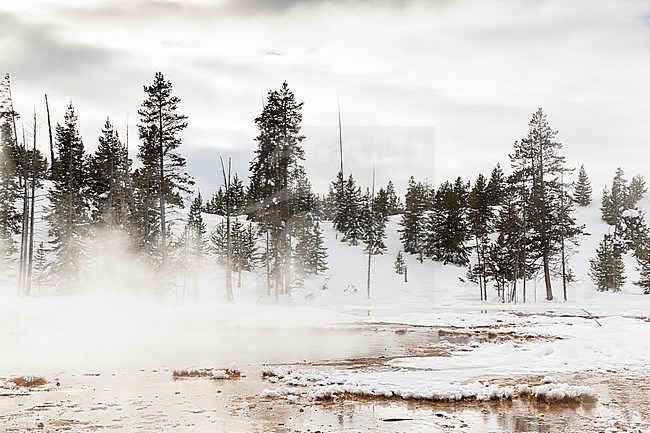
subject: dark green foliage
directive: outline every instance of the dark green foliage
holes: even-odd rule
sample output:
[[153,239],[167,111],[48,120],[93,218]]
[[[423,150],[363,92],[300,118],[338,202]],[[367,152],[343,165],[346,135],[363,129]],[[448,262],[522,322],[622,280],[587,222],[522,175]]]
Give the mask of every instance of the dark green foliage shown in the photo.
[[56,129],[56,145],[58,165],[58,175],[53,182],[53,186],[48,193],[50,202],[49,211],[45,218],[49,224],[49,233],[55,256],[54,260],[51,266],[54,276],[58,279],[60,288],[64,291],[70,290],[79,279],[84,268],[84,262],[87,252],[87,243],[90,232],[90,177],[88,171],[88,159],[84,153],[84,148],[82,140],[77,129],[77,118],[71,103],[65,114],[63,125],[57,124]]
[[268,92],[267,101],[261,114],[255,119],[258,129],[257,143],[258,147],[255,152],[255,157],[251,164],[250,191],[251,204],[249,214],[262,228],[270,233],[270,257],[273,263],[272,271],[275,277],[276,295],[282,292],[289,293],[292,286],[290,265],[292,253],[291,239],[294,211],[292,204],[294,200],[295,184],[299,177],[298,172],[302,170],[301,162],[304,158],[304,151],[301,144],[304,138],[300,133],[302,117],[301,111],[303,104],[296,101],[293,93],[285,81],[280,90]]
[[416,182],[412,175],[409,181],[405,201],[404,211],[400,223],[401,228],[399,230],[400,236],[405,252],[417,255],[421,258],[424,254],[425,242],[427,235],[427,211],[432,210],[432,199],[434,195],[432,190],[428,185],[421,182]]
[[327,262],[327,250],[324,246],[324,242],[323,233],[317,220],[312,224],[304,228],[300,236],[294,252],[294,259],[300,276],[304,278],[310,275],[317,275],[324,272],[328,269]]
[[[230,228],[233,271],[238,274],[238,286],[241,286],[242,271],[252,271],[258,259],[258,250],[257,243],[258,235],[252,223],[245,226],[241,219],[236,217],[231,222]],[[209,245],[209,249],[217,256],[218,262],[225,265],[227,261],[227,227],[224,220],[222,223],[216,226],[214,231],[210,236]]]
[[430,216],[428,235],[425,248],[425,255],[437,261],[441,261],[445,264],[449,263],[463,266],[469,264],[469,249],[466,243],[470,237],[470,224],[468,220],[468,194],[469,183],[464,183],[460,177],[452,184],[443,181],[435,195],[433,211]]
[[630,209],[635,208],[639,202],[644,196],[647,191],[647,187],[645,181],[641,175],[637,173],[630,182],[626,197],[625,208]]
[[330,202],[330,207],[332,215],[332,220],[334,223],[334,228],[340,233],[345,234],[347,227],[349,224],[349,218],[352,217],[350,212],[346,209],[349,201],[347,198],[346,182],[343,178],[343,174],[339,171],[336,179],[330,186],[329,198]]
[[607,232],[597,248],[595,258],[590,259],[590,270],[589,275],[599,291],[611,291],[616,292],[620,291],[626,279],[624,272],[625,270],[622,258],[623,248],[619,241]]
[[393,182],[389,181],[387,186],[385,190],[386,198],[386,207],[387,215],[390,216],[396,215],[403,212],[403,206],[400,198],[396,194]]
[[628,201],[626,197],[628,193],[628,188],[627,181],[624,177],[624,171],[619,167],[616,172],[614,179],[613,179],[611,191],[606,187],[603,192],[601,208],[602,215],[602,219],[610,225],[615,226],[618,224],[622,213],[626,208]]
[[638,266],[637,268],[639,272],[640,276],[639,280],[635,281],[634,280],[634,284],[643,289],[643,294],[650,294],[650,256],[646,255],[642,257],[637,256],[637,262]]
[[627,209],[621,213],[619,221],[617,226],[616,231],[627,251],[633,251],[637,258],[643,255],[650,236],[650,233],[645,221],[644,213],[638,207],[633,209]]
[[[337,202],[335,190],[333,185],[331,184],[326,195],[321,199],[321,210],[323,219],[329,221],[334,221],[337,215]],[[335,227],[337,230],[339,229]]]
[[358,245],[360,241],[364,239],[365,230],[362,215],[364,207],[360,189],[351,174],[345,184],[345,196],[346,204],[343,209],[342,216],[342,221],[344,221],[342,241],[347,242],[351,245]]
[[643,214],[637,207],[638,202],[642,199],[647,189],[644,180],[640,175],[636,175],[629,184],[622,169],[618,168],[612,182],[611,191],[605,186],[601,207],[602,219],[614,228],[615,237],[620,240],[624,249],[634,251],[637,257],[641,256],[649,235]]
[[524,218],[525,231],[531,234],[526,240],[529,259],[533,261],[539,260],[542,266],[547,301],[554,299],[551,283],[551,261],[560,259],[565,241],[573,241],[583,228],[575,226],[575,222],[570,216],[572,210],[570,206],[571,199],[568,195],[568,187],[563,180],[565,174],[571,171],[565,167],[565,158],[559,154],[562,144],[556,141],[557,132],[550,127],[546,116],[540,107],[532,116],[527,137],[515,143],[514,152],[510,155],[513,174],[510,179],[521,201]]
[[[230,211],[232,216],[239,216],[244,214],[246,210],[247,198],[246,190],[241,179],[236,172],[230,184]],[[207,213],[225,216],[227,207],[226,196],[223,188],[221,185],[219,188],[209,200],[207,200],[203,209]]]
[[[490,243],[486,250],[485,267],[485,273],[488,279],[494,281],[498,296],[501,301],[505,301],[507,287],[509,283],[516,280],[516,275],[517,265],[516,263],[517,257],[510,248],[510,243],[505,234],[501,233],[494,242]],[[485,300],[487,300],[487,295],[485,294]]]
[[224,216],[226,215],[226,199],[225,194],[222,187],[219,188],[210,199],[206,201],[203,210],[206,213]]
[[375,197],[374,206],[377,212],[379,212],[383,217],[387,218],[390,216],[396,215],[402,212],[402,205],[400,199],[396,196],[394,186],[390,180],[386,188],[380,188]]
[[186,161],[177,151],[181,143],[180,134],[187,126],[187,117],[177,112],[180,99],[172,94],[172,83],[166,80],[161,72],[156,72],[152,86],[144,86],[146,97],[139,111],[140,119],[138,126],[141,142],[137,156],[143,165],[134,172],[135,198],[139,232],[139,245],[151,258],[158,257],[160,264],[165,265],[168,239],[168,231],[166,213],[169,207],[183,207],[182,194],[189,194],[193,180],[185,171]]
[[488,203],[492,206],[497,206],[502,202],[505,190],[507,186],[506,183],[506,179],[502,170],[499,164],[497,164],[491,173],[491,175],[487,185],[486,193],[488,197]]
[[188,219],[186,227],[187,239],[190,246],[190,257],[194,263],[199,264],[203,261],[206,245],[206,241],[205,237],[206,233],[206,226],[203,220],[202,213],[202,197],[200,191],[192,202],[189,210]]
[[510,282],[514,283],[518,279],[531,276],[539,267],[528,258],[527,251],[529,247],[526,241],[525,232],[525,226],[522,218],[523,214],[523,203],[519,194],[517,193],[516,188],[511,186],[505,192],[502,205],[500,209],[496,223],[496,229],[499,235],[503,237],[503,242],[510,257],[508,261],[511,265]]
[[[488,182],[484,176],[480,173],[469,194],[468,201],[469,208],[468,213],[471,226],[471,230],[474,237],[474,243],[476,259],[476,264],[472,269],[472,274],[475,275],[481,289],[481,298],[485,297],[485,289],[487,282],[486,262],[488,258],[489,235],[492,230],[494,215],[493,207],[492,203],[494,191],[490,191]],[[497,196],[501,198],[503,194],[500,190]]]
[[131,167],[131,161],[128,156],[128,151],[119,138],[118,134],[108,118],[102,130],[97,150],[90,161],[90,182],[93,194],[94,214],[94,220],[111,229],[129,229],[129,219],[131,215],[130,207],[132,196],[130,173]]
[[592,192],[592,188],[586,171],[584,165],[581,165],[578,174],[578,178],[577,182],[575,186],[574,195],[574,199],[579,206],[586,206],[590,204],[592,200],[591,196]]
[[401,251],[398,251],[396,258],[394,262],[394,268],[396,273],[400,275],[403,275],[405,271],[406,264],[403,255]]
[[292,189],[290,206],[292,215],[292,230],[296,233],[300,233],[303,229],[311,227],[314,221],[320,218],[317,208],[318,204],[316,195],[312,191],[311,185],[303,168],[301,166],[294,174],[294,178],[292,181]]
[[12,109],[12,103],[10,98],[9,77],[8,74],[0,85],[0,274],[6,261],[10,259],[11,255],[16,249],[12,236],[19,233],[19,223],[21,216],[17,208],[16,204],[21,195],[19,183],[18,160],[19,150],[14,138],[13,121],[15,114]]
[[363,231],[363,240],[366,245],[365,251],[370,251],[372,255],[383,254],[387,249],[385,244],[386,234],[386,227],[388,220],[388,210],[384,202],[379,201],[381,196],[373,197],[368,190],[362,201],[362,206],[360,220]]

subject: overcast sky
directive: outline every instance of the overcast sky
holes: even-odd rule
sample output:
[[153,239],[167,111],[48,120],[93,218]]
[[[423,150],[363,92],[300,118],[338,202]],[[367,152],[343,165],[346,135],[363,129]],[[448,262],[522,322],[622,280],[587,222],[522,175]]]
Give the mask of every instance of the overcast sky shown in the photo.
[[[305,164],[317,191],[324,191],[338,169],[337,94],[341,104],[346,170],[367,183],[374,163],[380,184],[392,179],[402,193],[410,173],[435,183],[459,175],[473,179],[479,171],[487,174],[498,161],[506,167],[513,142],[525,136],[531,115],[540,105],[545,110],[571,165],[585,164],[598,192],[619,164],[630,176],[638,171],[650,178],[650,3],[646,1],[497,1],[230,0],[25,0],[0,2],[0,72],[11,72],[16,109],[27,119],[35,104],[40,120],[45,120],[43,93],[49,96],[53,122],[61,122],[67,102],[74,101],[85,146],[92,151],[107,115],[125,136],[128,112],[132,147],[136,144],[137,111],[144,97],[142,86],[152,82],[155,71],[162,71],[182,101],[180,111],[190,117],[181,150],[204,195],[210,195],[220,179],[216,167],[219,156],[231,157],[244,178],[255,146],[255,117],[260,113],[264,94],[287,80],[298,100],[304,102]],[[48,139],[39,139],[44,150]]]

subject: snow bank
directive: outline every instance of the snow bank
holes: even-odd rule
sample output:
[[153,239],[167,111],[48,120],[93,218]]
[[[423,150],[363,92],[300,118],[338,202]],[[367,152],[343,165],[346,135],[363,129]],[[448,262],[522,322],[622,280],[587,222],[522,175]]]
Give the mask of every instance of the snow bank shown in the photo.
[[263,373],[266,379],[281,386],[266,389],[260,394],[260,398],[285,398],[293,400],[297,397],[313,400],[328,400],[344,396],[390,399],[395,398],[406,400],[421,400],[439,402],[510,400],[516,398],[532,398],[549,402],[593,402],[598,399],[594,388],[583,386],[576,386],[556,382],[535,386],[520,384],[513,386],[503,386],[478,381],[467,384],[444,383],[424,380],[420,377],[415,377],[411,380],[391,381],[389,374],[378,373],[373,377],[359,373],[334,371],[329,373],[311,370],[305,371],[275,369]]

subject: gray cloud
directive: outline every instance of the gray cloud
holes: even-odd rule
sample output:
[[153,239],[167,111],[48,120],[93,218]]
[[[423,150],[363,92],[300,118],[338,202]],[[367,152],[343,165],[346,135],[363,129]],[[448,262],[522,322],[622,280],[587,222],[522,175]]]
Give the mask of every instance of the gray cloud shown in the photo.
[[[304,125],[311,136],[306,140],[308,170],[321,190],[336,173],[337,151],[328,136],[336,134],[336,94],[341,98],[344,128],[368,128],[367,143],[380,143],[386,128],[416,125],[435,129],[434,161],[414,156],[410,163],[388,169],[390,160],[383,151],[360,154],[351,149],[347,166],[367,181],[373,163],[387,166],[379,171],[403,180],[411,173],[440,180],[460,174],[472,179],[478,171],[488,172],[497,161],[505,165],[513,141],[524,137],[531,114],[539,105],[545,108],[572,165],[578,165],[588,157],[608,181],[615,166],[620,164],[631,173],[644,170],[643,163],[649,157],[647,121],[650,117],[647,40],[650,35],[647,3],[630,0],[623,9],[616,1],[598,0],[567,2],[561,0],[472,2],[468,0],[440,1],[289,0],[273,1],[250,0],[213,3],[202,0],[100,0],[51,2],[35,0],[44,4],[23,15],[1,11],[3,66],[10,67],[18,87],[16,94],[29,105],[47,91],[56,107],[53,117],[59,119],[69,98],[75,100],[85,141],[94,141],[107,114],[122,126],[128,110],[131,114],[131,129],[135,131],[135,113],[143,98],[142,85],[150,83],[154,72],[161,69],[174,84],[183,112],[189,115],[189,127],[183,138],[189,167],[204,185],[219,183],[208,167],[212,156],[232,154],[243,171],[254,148],[255,116],[259,113],[264,93],[288,80],[298,99],[305,102]],[[603,156],[614,145],[615,151],[608,157]]]
[[0,12],[0,25],[5,35],[2,42],[3,66],[16,75],[28,80],[43,80],[60,85],[67,80],[75,81],[91,70],[96,70],[116,60],[116,53],[102,48],[87,45],[82,42],[65,40],[59,36],[59,32],[54,26],[46,24],[39,25],[22,21],[15,16],[4,12]]

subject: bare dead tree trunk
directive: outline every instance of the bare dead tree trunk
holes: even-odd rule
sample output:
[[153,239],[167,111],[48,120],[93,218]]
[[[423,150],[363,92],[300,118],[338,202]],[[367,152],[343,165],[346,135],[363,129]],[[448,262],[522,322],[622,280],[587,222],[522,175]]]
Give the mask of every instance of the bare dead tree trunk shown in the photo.
[[45,94],[45,99],[47,116],[48,126],[49,140],[50,150],[51,162],[50,160],[51,168],[50,172],[51,174],[51,179],[54,179],[55,175],[55,160],[53,140],[50,115],[48,99],[47,94]]
[[22,218],[21,235],[20,254],[19,277],[19,291],[20,295],[27,296],[26,289],[27,259],[28,249],[29,214],[29,191],[27,179],[28,179],[28,150],[26,142],[24,126],[23,127],[23,144],[22,148],[23,154],[22,181],[23,191],[23,205]]
[[341,118],[340,103],[339,98],[337,93],[338,120],[339,134],[340,166],[341,178],[344,179],[344,174],[343,155],[342,134],[342,127]]
[[370,225],[368,245],[368,252],[367,275],[367,298],[370,299],[371,295],[371,264],[372,254],[374,246],[374,212],[373,205],[375,189],[375,169],[373,166],[372,186],[370,204],[369,202]]
[[36,112],[34,109],[33,148],[32,155],[31,186],[31,195],[30,214],[29,218],[30,222],[29,229],[29,240],[28,263],[27,272],[26,297],[31,295],[32,276],[33,274],[34,240],[35,212],[35,196],[36,174]]
[[227,176],[226,173],[225,166],[222,158],[220,156],[220,159],[225,188],[226,210],[226,246],[227,250],[226,255],[227,259],[226,264],[226,296],[228,302],[233,302],[234,298],[232,286],[232,256],[231,233],[231,200],[230,195],[231,191],[230,187],[231,173],[231,160],[229,157],[228,169]]
[[[128,196],[131,211],[131,215],[136,214],[136,210],[134,193],[132,184],[131,173],[127,171],[125,180],[127,185],[129,198]],[[126,122],[126,140],[125,145],[126,149],[127,167],[128,170],[129,146],[129,117],[127,111]],[[145,225],[147,225],[147,221],[145,218]]]

